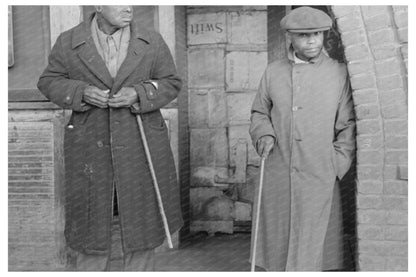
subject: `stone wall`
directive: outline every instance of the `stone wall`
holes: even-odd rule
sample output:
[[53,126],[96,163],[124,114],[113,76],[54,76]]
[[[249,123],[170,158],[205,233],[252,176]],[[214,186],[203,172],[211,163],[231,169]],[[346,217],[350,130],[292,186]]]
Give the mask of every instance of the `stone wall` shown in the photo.
[[248,132],[250,113],[250,107],[255,95],[262,74],[267,64],[267,8],[263,6],[207,6],[203,7],[189,6],[187,10],[188,40],[188,69],[190,134],[191,168],[191,231],[225,232],[230,233],[239,228],[238,223],[249,223],[251,219],[251,208],[253,175],[257,170],[259,159],[251,143]]
[[408,32],[408,6],[332,6],[344,48],[349,71],[357,119],[357,224],[358,246],[358,271],[398,271],[407,270],[408,239],[407,218],[407,203],[408,179],[407,175],[408,135],[407,130],[408,120],[407,116]]

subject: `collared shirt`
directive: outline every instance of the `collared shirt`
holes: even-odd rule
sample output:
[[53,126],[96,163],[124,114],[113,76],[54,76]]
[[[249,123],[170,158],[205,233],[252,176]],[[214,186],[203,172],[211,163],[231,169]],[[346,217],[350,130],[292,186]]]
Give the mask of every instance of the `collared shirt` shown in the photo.
[[130,26],[125,27],[119,29],[111,35],[107,35],[99,29],[97,21],[97,16],[95,15],[92,21],[91,30],[92,36],[98,51],[100,55],[103,59],[110,73],[113,78],[117,75],[117,72],[127,55],[127,51],[130,38]]

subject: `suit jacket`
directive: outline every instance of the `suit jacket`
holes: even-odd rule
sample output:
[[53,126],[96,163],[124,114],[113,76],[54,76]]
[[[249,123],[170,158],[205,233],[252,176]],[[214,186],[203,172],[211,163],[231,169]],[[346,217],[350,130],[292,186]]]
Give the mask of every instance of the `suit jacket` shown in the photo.
[[[166,125],[159,110],[178,96],[181,86],[181,81],[177,74],[173,60],[168,48],[160,34],[141,28],[135,22],[131,22],[131,35],[127,56],[114,79],[110,75],[91,37],[91,17],[77,26],[61,34],[58,38],[50,54],[48,66],[40,77],[38,84],[40,91],[53,102],[62,107],[73,111],[70,126],[66,128],[64,145],[65,165],[65,235],[68,245],[76,250],[88,253],[107,253],[111,243],[110,237],[114,184],[117,189],[119,215],[122,235],[122,244],[124,252],[154,248],[162,243],[165,235],[156,199],[151,176],[137,124],[136,115],[141,114],[164,204],[171,233],[178,230],[182,225],[177,178]],[[129,108],[111,108],[101,109],[82,102],[83,91],[87,85],[93,85],[103,90],[110,89],[110,97],[124,87],[135,87],[140,102]],[[153,86],[148,80],[157,80],[158,87]]]

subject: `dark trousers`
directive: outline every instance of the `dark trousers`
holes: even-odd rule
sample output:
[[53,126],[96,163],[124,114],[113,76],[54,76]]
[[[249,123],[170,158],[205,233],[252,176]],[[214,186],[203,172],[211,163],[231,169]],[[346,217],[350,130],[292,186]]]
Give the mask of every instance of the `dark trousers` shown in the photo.
[[[79,271],[108,271],[112,270],[110,261],[112,252],[116,249],[121,249],[121,238],[119,220],[117,219],[118,215],[117,193],[115,188],[114,193],[113,226],[111,233],[112,245],[109,254],[103,255],[95,255],[87,254],[75,251],[75,264],[72,265],[74,270]],[[155,249],[151,249],[149,250],[137,251],[129,253],[122,253],[123,265],[122,271],[154,271],[154,263]]]

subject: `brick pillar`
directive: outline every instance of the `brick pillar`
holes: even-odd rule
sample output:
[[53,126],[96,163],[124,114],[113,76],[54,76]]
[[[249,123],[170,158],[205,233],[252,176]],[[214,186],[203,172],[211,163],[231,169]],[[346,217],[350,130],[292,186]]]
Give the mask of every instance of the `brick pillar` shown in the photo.
[[398,271],[407,270],[407,113],[407,6],[332,6],[341,36],[349,71],[357,120],[357,204],[358,266],[360,271]]

